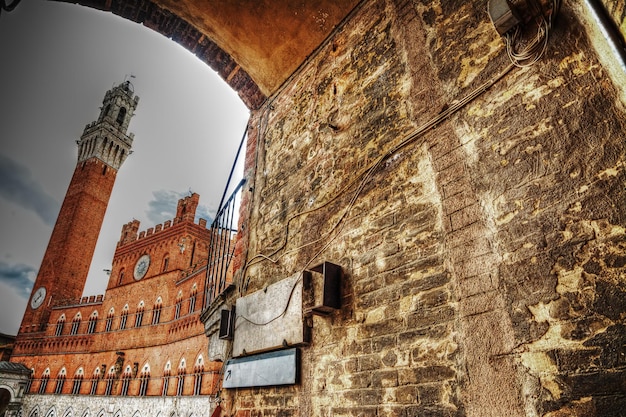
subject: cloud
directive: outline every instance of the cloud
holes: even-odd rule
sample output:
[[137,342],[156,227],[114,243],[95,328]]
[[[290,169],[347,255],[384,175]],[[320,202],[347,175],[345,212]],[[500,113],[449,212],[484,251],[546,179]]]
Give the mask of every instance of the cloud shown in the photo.
[[[153,199],[148,204],[148,209],[146,212],[147,218],[155,225],[174,218],[176,214],[177,205],[179,200],[189,195],[189,192],[179,192],[168,190],[158,190],[153,192]],[[196,211],[196,222],[198,218],[205,218],[210,225],[213,217],[208,207],[201,205],[199,205]]]
[[47,193],[38,182],[33,179],[30,170],[26,167],[5,156],[0,154],[0,189],[0,196],[25,208],[34,211],[43,221],[47,225],[54,226],[60,206],[56,199]]
[[23,298],[28,299],[30,295],[36,275],[37,269],[29,265],[21,264],[9,264],[0,260],[0,282],[1,282],[11,287]]

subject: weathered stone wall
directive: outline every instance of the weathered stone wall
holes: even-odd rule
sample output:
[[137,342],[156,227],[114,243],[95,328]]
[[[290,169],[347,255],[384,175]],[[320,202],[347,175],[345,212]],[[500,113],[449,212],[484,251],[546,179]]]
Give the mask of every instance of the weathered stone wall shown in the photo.
[[[510,69],[502,41],[490,23],[484,1],[387,1],[366,1],[285,87],[251,117],[252,137],[257,139],[247,160],[257,163],[246,199],[251,216],[242,220],[248,241],[247,264],[240,279],[238,295],[244,295],[326,260],[344,266],[343,309],[327,318],[313,317],[312,343],[302,349],[301,383],[290,387],[229,390],[223,394],[229,416],[513,416],[618,415],[624,408],[626,212],[624,136],[626,115],[615,86],[601,64],[573,6],[565,4],[557,20],[545,55],[532,67]],[[435,127],[420,132],[417,128],[489,80],[494,85]]]

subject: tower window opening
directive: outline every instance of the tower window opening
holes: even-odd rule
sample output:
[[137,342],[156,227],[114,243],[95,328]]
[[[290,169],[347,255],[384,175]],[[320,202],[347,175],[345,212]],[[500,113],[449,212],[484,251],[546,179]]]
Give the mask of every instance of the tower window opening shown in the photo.
[[182,300],[180,300],[176,302],[175,311],[175,315],[174,319],[179,319],[180,317],[182,302]]
[[106,175],[107,171],[107,168],[106,164],[103,168],[102,175]]
[[167,256],[163,259],[163,263],[162,272],[166,272],[168,267],[169,261],[169,257]]
[[126,114],[127,111],[125,107],[121,107],[118,113],[116,121],[119,125],[122,125],[124,121]]
[[121,285],[122,284],[125,272],[124,270],[121,270],[119,274],[118,283],[118,285]]

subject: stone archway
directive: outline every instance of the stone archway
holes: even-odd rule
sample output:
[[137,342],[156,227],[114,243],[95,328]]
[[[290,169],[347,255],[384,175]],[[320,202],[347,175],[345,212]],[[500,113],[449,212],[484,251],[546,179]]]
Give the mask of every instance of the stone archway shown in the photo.
[[11,400],[12,396],[11,392],[7,389],[3,387],[0,387],[0,417],[4,417],[7,409]]
[[251,3],[244,0],[203,2],[188,0],[173,2],[166,0],[136,0],[122,1],[100,0],[78,0],[73,3],[109,12],[150,28],[175,41],[193,53],[218,73],[232,89],[236,91],[248,108],[257,110],[267,97],[271,96],[318,47],[360,1],[348,0],[337,2],[329,0],[319,0],[312,2],[295,2],[288,0],[261,0]]

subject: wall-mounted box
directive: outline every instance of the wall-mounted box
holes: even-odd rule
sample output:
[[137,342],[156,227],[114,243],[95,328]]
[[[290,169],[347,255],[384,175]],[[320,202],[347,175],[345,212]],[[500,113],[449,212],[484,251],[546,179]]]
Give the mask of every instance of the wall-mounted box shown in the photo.
[[221,312],[219,330],[219,339],[226,340],[232,340],[233,338],[234,327],[235,317],[235,308],[234,306],[230,309],[222,309]]
[[327,315],[341,308],[341,285],[343,277],[343,271],[341,266],[328,262],[324,262],[304,272],[304,310],[305,314]]

